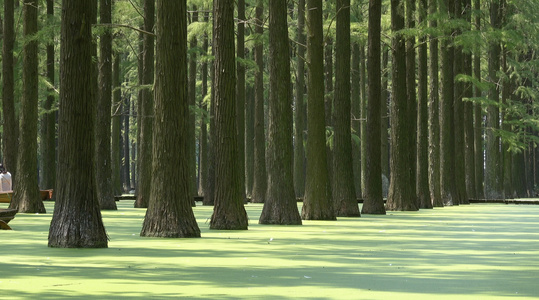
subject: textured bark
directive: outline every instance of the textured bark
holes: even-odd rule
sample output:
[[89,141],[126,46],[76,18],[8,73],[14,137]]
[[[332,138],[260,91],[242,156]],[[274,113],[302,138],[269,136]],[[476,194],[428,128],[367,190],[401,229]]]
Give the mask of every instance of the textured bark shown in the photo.
[[[499,106],[491,104],[487,108],[486,142],[485,183],[485,197],[488,199],[504,199],[503,188],[503,179],[501,175],[501,168],[502,160],[500,149],[500,138],[496,132],[499,128],[500,115]],[[489,100],[498,103],[500,100],[500,92],[498,89],[498,73],[500,70],[500,60],[501,50],[499,42],[495,41],[490,42],[488,54],[488,80],[491,85],[488,95]],[[490,18],[491,26],[495,29],[501,28],[500,15],[500,0],[493,0],[490,4]]]
[[268,173],[268,183],[266,197],[261,215],[259,219],[259,224],[299,225],[303,223],[298,210],[294,189],[293,174],[293,121],[291,91],[290,62],[288,34],[287,11],[286,0],[275,0],[270,3],[269,10],[269,71],[270,75],[268,121],[268,149],[267,153]]
[[[107,28],[100,38],[99,74],[98,81],[97,119],[95,128],[96,138],[96,146],[95,150],[96,160],[96,174],[97,194],[101,209],[106,210],[117,210],[114,198],[112,182],[111,142],[111,120],[112,86],[112,34]],[[111,24],[112,0],[99,0],[100,23]]]
[[368,77],[368,112],[366,124],[367,131],[366,150],[365,156],[367,169],[366,176],[365,197],[362,209],[362,213],[367,214],[385,214],[385,210],[382,193],[381,151],[381,108],[384,102],[381,97],[381,50],[380,46],[381,32],[381,12],[382,0],[371,0],[369,7],[369,23],[367,68],[369,72]]
[[329,188],[329,181],[326,151],[324,103],[324,64],[322,16],[322,0],[307,0],[307,57],[309,66],[308,73],[308,110],[307,121],[308,135],[306,153],[307,160],[306,171],[306,183],[305,196],[302,211],[302,218],[306,220],[336,220],[330,193]]
[[94,127],[96,107],[96,93],[92,92],[93,86],[87,83],[92,81],[91,76],[96,75],[93,71],[94,66],[92,62],[95,45],[92,40],[91,27],[95,19],[97,7],[96,1],[63,0],[62,8],[60,66],[60,100],[58,146],[58,166],[55,208],[50,226],[48,242],[49,247],[74,248],[106,248],[108,241],[107,235],[102,222],[100,209],[96,193],[94,143]]
[[350,45],[350,0],[337,0],[336,11],[336,18],[335,69],[335,87],[333,105],[334,105],[333,116],[334,135],[333,158],[333,179],[332,192],[336,216],[351,217],[356,217],[360,215],[354,183],[351,130],[351,123],[350,66],[350,56],[351,52]]
[[[416,192],[419,203],[419,208],[428,209],[433,207],[431,202],[428,178],[428,102],[428,63],[426,37],[419,38],[418,55],[418,85],[417,118],[417,147]],[[418,20],[420,24],[426,20],[428,5],[426,0],[420,0],[418,8],[419,18]]]
[[[54,189],[56,176],[56,110],[52,110],[55,100],[53,88],[48,88],[47,91],[48,93],[46,98],[42,105],[43,112],[41,121],[40,132],[40,136],[41,164],[40,169],[41,173],[40,180],[40,187],[43,189]],[[54,44],[51,36],[51,40],[46,46],[46,76],[48,81],[51,85],[53,87],[55,86],[55,57]],[[47,17],[52,19],[54,14],[54,0],[46,0],[47,10]]]
[[[484,162],[483,139],[483,129],[482,106],[480,102],[474,103],[474,149],[475,159],[475,185],[476,197],[480,199],[484,198],[484,188],[483,184],[484,180]],[[479,82],[481,81],[481,47],[477,46],[474,50],[473,57],[473,72],[475,80]],[[481,16],[477,15],[474,21],[475,30],[480,30],[481,26]],[[474,97],[481,97],[481,91],[478,87],[474,87],[473,93]],[[480,0],[474,0],[474,10],[478,11],[481,9]]]
[[[434,38],[431,38],[429,44],[430,55],[429,56],[429,85],[430,89],[429,98],[429,168],[429,176],[430,196],[433,207],[443,207],[443,202],[441,197],[440,182],[440,147],[439,96],[439,75],[438,39]],[[437,0],[429,0],[429,14],[432,15],[438,13]],[[429,21],[429,27],[433,28],[437,28],[437,21],[433,19]]]
[[[463,82],[454,80],[454,124],[453,128],[454,136],[454,153],[455,191],[456,193],[453,199],[453,205],[464,204],[469,204],[466,192],[465,154],[464,121],[464,105],[463,100],[464,84]],[[455,77],[463,73],[464,69],[464,56],[462,46],[456,45],[454,48],[453,71]],[[461,4],[461,0],[455,0],[454,9],[455,18],[463,22],[463,9]],[[461,34],[461,30],[457,30],[452,36],[457,36]]]
[[294,142],[294,182],[296,197],[303,197],[305,192],[305,151],[304,146],[306,126],[305,121],[306,109],[304,96],[305,92],[305,43],[306,39],[305,34],[305,0],[299,0],[298,3],[297,30],[297,37],[298,41],[297,50],[297,57],[298,55],[297,65],[295,103],[294,117],[295,121]]
[[113,88],[112,97],[112,133],[111,146],[112,176],[113,192],[116,196],[122,193],[121,172],[121,127],[122,113],[120,71],[121,54],[117,51],[114,55],[112,75]]
[[[440,117],[440,165],[441,183],[440,187],[442,200],[445,206],[453,205],[456,200],[455,171],[455,160],[454,109],[454,74],[453,69],[454,49],[451,45],[450,37],[451,33],[449,32],[444,40],[442,40],[441,49],[441,59],[442,63],[441,80]],[[445,0],[444,5],[440,6],[440,11],[447,15],[452,16],[454,9],[454,0]]]
[[[192,108],[194,108],[196,104],[196,85],[197,63],[197,54],[196,49],[198,45],[196,35],[192,35],[189,45],[190,49],[188,66],[188,96],[189,118],[189,146],[188,155],[190,183],[190,190],[189,194],[194,198],[197,194],[197,159],[196,136],[196,122],[195,113]],[[198,22],[198,14],[197,7],[193,5],[192,9],[193,11],[191,15],[191,22]]]
[[[208,175],[208,154],[209,146],[208,141],[207,118],[205,114],[200,121],[200,136],[199,141],[200,145],[199,162],[199,183],[198,194],[202,196],[206,195]],[[205,113],[208,113],[208,107],[205,99],[208,93],[208,64],[205,60],[201,66],[202,93],[200,99],[200,106]],[[207,54],[208,50],[208,35],[204,33],[202,49],[204,54]],[[209,22],[209,13],[207,12],[204,16],[204,22]]]
[[[407,99],[406,79],[406,48],[405,39],[402,34],[398,33],[392,37],[392,54],[393,64],[392,73],[393,83],[391,105],[390,109],[391,113],[391,128],[390,139],[391,137],[390,180],[389,193],[386,206],[386,210],[391,210],[414,211],[418,209],[415,192],[415,187],[411,186],[410,170],[412,163],[409,158],[410,131]],[[403,3],[399,0],[391,0],[391,26],[394,33],[404,28],[404,12]]]
[[[138,108],[138,128],[139,134],[137,138],[137,170],[136,183],[137,198],[134,204],[135,208],[147,208],[149,203],[152,178],[152,145],[153,141],[152,137],[154,118],[154,101],[152,93],[150,89],[146,88],[141,90]],[[142,80],[141,84],[146,85],[154,84],[154,36],[146,34],[143,38],[142,65],[142,72],[140,75]],[[155,23],[155,0],[144,0],[144,29],[152,33]]]
[[[264,66],[263,59],[263,45],[261,40],[256,43],[254,51],[255,61],[258,68],[255,74],[255,83],[254,126],[254,176],[252,196],[252,202],[257,203],[263,203],[265,199],[267,184],[266,169],[265,150],[264,115],[264,94],[263,71]],[[255,29],[256,34],[261,35],[263,34],[263,1],[258,1],[258,4],[256,8],[256,23],[257,25]]]
[[361,197],[365,197],[366,183],[366,173],[370,170],[367,170],[367,161],[366,157],[367,149],[367,106],[368,101],[366,91],[366,83],[367,79],[366,72],[366,66],[365,62],[366,60],[365,45],[361,42],[359,49],[359,80],[360,102],[360,119],[359,124],[360,132],[359,130],[360,142],[360,169]]
[[14,86],[14,58],[13,54],[15,37],[14,24],[14,0],[4,0],[4,13],[2,67],[2,103],[3,125],[3,142],[2,146],[4,167],[12,174],[12,178],[15,178],[17,170],[18,140],[19,121],[16,117]]
[[354,183],[356,194],[356,198],[362,198],[361,175],[361,143],[360,139],[361,131],[360,125],[361,113],[361,105],[359,84],[360,80],[360,46],[358,42],[353,42],[351,53],[352,58],[351,59],[351,120],[352,132],[357,138],[352,142],[353,164]]
[[245,186],[245,108],[246,96],[245,98],[246,84],[245,78],[246,70],[242,61],[245,57],[245,0],[237,0],[237,12],[238,14],[236,51],[239,61],[237,62],[236,75],[237,79],[236,84],[236,107],[238,150],[238,160],[240,172],[239,180],[242,188],[243,198],[245,199],[246,190]]
[[155,110],[152,156],[152,177],[149,204],[142,227],[141,236],[162,237],[200,237],[200,231],[191,207],[193,200],[191,196],[189,159],[188,152],[190,148],[189,141],[189,115],[187,83],[187,14],[185,1],[176,1],[158,0],[156,6],[157,18],[156,27],[156,51]]
[[[389,163],[390,152],[389,141],[389,92],[388,88],[389,76],[390,72],[388,68],[389,58],[389,52],[388,47],[384,47],[382,55],[382,71],[383,69],[382,77],[381,100],[381,115],[382,119],[381,128],[381,164],[382,174],[388,181],[390,176]],[[387,190],[383,191],[385,198],[387,195]]]
[[[35,39],[25,43],[23,48],[22,85],[22,99],[20,117],[20,135],[18,159],[17,160],[17,172],[14,179],[15,183],[13,197],[9,207],[18,210],[23,213],[45,213],[46,211],[39,195],[38,179],[35,172],[38,168],[37,162],[38,110],[38,43]],[[25,0],[23,8],[23,34],[26,39],[38,32],[38,0]]]
[[[417,119],[418,115],[417,112],[416,71],[416,45],[415,36],[411,35],[406,38],[406,89],[408,122],[406,122],[410,136],[408,140],[408,148],[406,151],[410,160],[409,171],[410,183],[413,191],[413,195],[417,195],[416,189],[417,151]],[[406,4],[406,28],[413,30],[415,27],[416,0],[405,0]],[[418,198],[414,197],[417,206],[419,209],[420,203]]]
[[244,188],[240,179],[242,170],[240,170],[238,151],[236,109],[236,77],[234,39],[234,0],[214,0],[213,10],[214,24],[213,44],[215,48],[215,76],[214,80],[215,114],[215,122],[216,132],[214,144],[216,161],[215,168],[215,197],[214,209],[210,223],[210,229],[246,230],[248,226],[247,214],[243,205]]

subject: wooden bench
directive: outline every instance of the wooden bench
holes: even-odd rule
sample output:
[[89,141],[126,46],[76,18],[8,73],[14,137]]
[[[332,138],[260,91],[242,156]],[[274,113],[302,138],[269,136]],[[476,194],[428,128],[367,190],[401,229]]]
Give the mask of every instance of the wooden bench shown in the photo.
[[[5,192],[0,192],[0,203],[10,203],[13,195],[13,191],[9,191]],[[40,193],[41,200],[49,200],[51,199],[53,194],[53,190],[51,189],[47,190],[41,190]]]
[[18,211],[17,209],[0,209],[0,229],[7,230],[11,230],[11,228],[8,224],[15,216]]

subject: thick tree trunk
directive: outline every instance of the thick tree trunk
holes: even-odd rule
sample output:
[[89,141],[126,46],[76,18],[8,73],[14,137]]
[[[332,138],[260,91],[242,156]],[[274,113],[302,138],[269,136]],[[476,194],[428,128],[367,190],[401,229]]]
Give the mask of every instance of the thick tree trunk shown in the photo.
[[156,31],[156,70],[155,93],[155,115],[153,129],[152,175],[150,199],[140,236],[163,237],[200,237],[200,231],[191,207],[193,200],[191,193],[191,178],[188,152],[190,148],[189,141],[189,103],[187,87],[187,14],[185,1],[176,1],[158,0],[156,7],[157,14]]
[[307,160],[306,173],[306,183],[305,196],[302,211],[302,218],[306,220],[336,220],[330,193],[329,188],[329,180],[326,148],[325,129],[324,98],[324,62],[322,16],[322,0],[307,0],[307,57],[309,66],[308,73],[308,110],[307,121],[308,135],[306,153]]
[[367,144],[365,156],[366,161],[365,168],[370,171],[366,173],[364,199],[362,213],[367,214],[385,214],[385,209],[382,194],[381,143],[381,108],[384,103],[381,92],[381,50],[380,46],[381,32],[381,12],[382,0],[371,0],[369,6],[369,19],[368,52],[367,66],[368,72],[368,111],[366,123],[367,135],[366,133],[367,140],[363,141]]
[[294,115],[295,123],[294,140],[295,144],[294,151],[294,182],[296,197],[303,197],[305,190],[305,155],[304,146],[306,126],[305,125],[305,118],[306,110],[304,97],[305,93],[305,41],[306,41],[304,29],[305,21],[305,0],[298,0],[297,32],[298,39],[297,52],[298,59],[297,64],[295,106]]
[[[117,210],[114,198],[112,182],[111,143],[111,114],[112,92],[112,33],[107,29],[100,37],[100,46],[98,89],[97,118],[95,131],[96,135],[96,146],[95,150],[96,160],[96,174],[97,194],[101,209],[106,210]],[[109,0],[99,0],[100,23],[111,24],[112,8],[112,2]]]
[[[256,43],[254,51],[255,62],[258,68],[255,74],[255,83],[254,126],[254,178],[252,196],[252,202],[257,203],[263,203],[265,199],[267,184],[266,170],[265,149],[264,116],[264,94],[263,71],[264,66],[263,49],[262,41],[261,40]],[[255,32],[261,36],[263,33],[263,1],[259,0],[256,9],[256,25]]]
[[[336,12],[337,16],[336,26],[335,63],[335,82],[333,119],[334,131],[333,179],[332,192],[336,215],[346,217],[356,217],[360,215],[354,183],[351,130],[351,124],[350,65],[350,56],[351,52],[350,45],[350,0],[337,0]],[[379,133],[377,139],[379,142]]]
[[269,100],[268,149],[267,155],[268,171],[268,183],[265,203],[259,220],[260,224],[298,225],[303,224],[298,210],[294,189],[293,174],[293,144],[292,140],[293,128],[293,117],[292,110],[289,46],[288,36],[287,9],[286,0],[275,0],[270,3],[269,10],[269,54],[270,90]]
[[[141,90],[141,99],[139,99],[138,123],[139,131],[137,142],[137,170],[136,183],[137,198],[134,204],[135,208],[147,208],[149,203],[152,178],[152,145],[153,141],[152,136],[154,120],[154,101],[152,93],[148,87]],[[154,36],[147,34],[143,35],[142,67],[142,72],[141,76],[143,85],[149,85],[154,84]],[[144,29],[149,32],[152,32],[155,24],[155,0],[144,0]]]
[[[13,198],[10,204],[10,208],[16,209],[20,212],[25,213],[45,213],[45,208],[39,194],[38,179],[35,172],[38,168],[37,159],[38,113],[38,42],[34,40],[26,43],[23,48],[22,87],[22,98],[20,118],[20,133],[19,150],[17,162],[17,172],[14,178],[15,183]],[[23,8],[23,34],[25,38],[35,35],[38,31],[38,0],[25,0]]]
[[237,79],[236,84],[236,107],[238,150],[238,157],[239,167],[241,171],[240,174],[239,179],[242,190],[243,198],[245,199],[246,190],[245,185],[245,113],[246,99],[245,95],[246,87],[246,80],[245,82],[246,70],[242,61],[245,57],[245,0],[237,0],[237,12],[238,14],[236,51],[239,61],[237,62],[236,75]]
[[234,40],[234,0],[214,0],[213,12],[214,24],[213,44],[215,48],[215,61],[214,94],[216,107],[215,112],[215,120],[216,132],[214,144],[216,161],[215,168],[215,201],[213,214],[210,223],[210,229],[246,230],[248,226],[247,214],[243,205],[244,195],[241,178],[243,170],[240,170],[239,165],[236,113],[236,76]]
[[87,83],[92,81],[91,76],[95,75],[92,56],[96,47],[92,40],[91,29],[97,9],[96,1],[63,0],[62,9],[61,43],[60,60],[60,100],[58,146],[58,169],[55,207],[49,231],[49,247],[74,248],[107,248],[108,238],[102,220],[96,193],[94,143],[94,128],[96,104],[96,93],[92,92],[93,86]]
[[[412,166],[409,156],[409,149],[411,134],[410,132],[407,98],[403,96],[407,94],[406,83],[406,47],[405,38],[402,34],[396,33],[392,39],[392,50],[393,66],[392,73],[393,83],[391,105],[390,109],[391,113],[391,136],[390,180],[389,193],[386,206],[386,210],[392,210],[413,211],[418,210],[415,192],[415,187],[411,186],[410,169]],[[391,0],[391,25],[394,32],[398,32],[404,28],[404,9],[401,0]]]

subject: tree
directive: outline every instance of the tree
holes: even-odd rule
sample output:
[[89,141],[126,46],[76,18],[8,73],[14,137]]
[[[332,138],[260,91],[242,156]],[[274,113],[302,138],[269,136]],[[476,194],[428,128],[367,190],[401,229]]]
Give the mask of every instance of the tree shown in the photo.
[[[200,145],[199,162],[199,195],[205,196],[206,194],[208,175],[208,134],[206,116],[205,114],[200,122],[200,136],[199,141]],[[205,99],[208,94],[208,64],[206,60],[201,64],[201,73],[202,87],[201,102],[200,106],[205,113],[209,112],[206,100]],[[208,34],[204,32],[202,50],[205,55],[207,54],[209,45],[208,38]],[[204,22],[208,23],[209,17],[209,12],[206,12],[204,16]]]
[[121,133],[122,105],[121,94],[120,69],[121,53],[117,52],[114,55],[112,73],[113,90],[112,95],[112,127],[111,131],[112,136],[111,143],[112,182],[113,188],[113,193],[117,195],[122,193],[121,172]]
[[243,197],[245,200],[245,107],[246,98],[245,93],[246,89],[245,74],[246,72],[244,64],[242,60],[245,59],[245,25],[246,21],[245,12],[245,0],[237,0],[237,7],[238,18],[237,31],[237,47],[236,51],[238,60],[236,70],[237,81],[236,82],[236,109],[238,144],[238,155],[239,169],[241,170],[239,178],[242,189]]
[[38,31],[38,4],[37,0],[25,0],[23,8],[23,34],[26,39],[30,39],[24,44],[23,51],[23,91],[20,118],[20,133],[19,150],[17,161],[17,171],[15,178],[14,192],[10,207],[25,213],[45,213],[45,208],[39,194],[39,188],[36,173],[37,167],[38,103],[38,42],[33,37]]
[[269,59],[270,87],[268,119],[268,149],[267,153],[268,173],[268,183],[265,203],[259,220],[259,224],[301,225],[302,221],[298,209],[294,190],[293,171],[293,145],[292,138],[293,130],[292,101],[290,92],[291,88],[289,49],[286,0],[274,0],[269,7]]
[[326,151],[325,126],[324,99],[324,56],[322,18],[322,0],[307,0],[307,56],[309,68],[308,69],[308,107],[307,122],[308,134],[306,152],[307,165],[306,166],[306,180],[305,195],[302,210],[302,219],[307,220],[336,220],[329,188],[329,178]]
[[[421,36],[419,40],[418,53],[418,79],[417,124],[417,148],[416,192],[419,203],[419,208],[429,209],[433,207],[430,196],[428,177],[428,90],[428,67],[427,44],[427,40],[426,36]],[[419,24],[426,22],[428,5],[427,0],[419,0]]]
[[[196,105],[196,85],[197,63],[197,54],[196,50],[198,46],[197,41],[197,36],[193,34],[189,41],[190,52],[189,55],[188,91],[189,123],[189,141],[188,160],[189,164],[190,184],[191,189],[189,194],[193,197],[197,195],[196,176],[196,164],[197,158],[196,151],[197,153],[196,144],[196,122],[194,108]],[[198,22],[198,14],[197,7],[193,6],[193,11],[191,14],[191,22]]]
[[60,100],[58,146],[58,166],[55,208],[50,227],[48,241],[49,247],[73,248],[107,248],[108,238],[102,220],[96,192],[94,146],[95,141],[93,132],[96,108],[96,94],[92,92],[92,86],[88,84],[91,80],[93,66],[92,57],[95,47],[92,38],[91,30],[93,19],[96,13],[97,5],[96,1],[63,0],[62,6],[60,68]]
[[[483,138],[483,121],[482,106],[481,102],[476,102],[474,105],[474,143],[475,179],[476,187],[475,189],[477,198],[480,199],[484,198],[484,188],[483,184],[484,180],[484,163]],[[481,48],[479,44],[474,47],[473,60],[473,77],[479,84],[481,81]],[[474,22],[475,30],[478,31],[481,29],[481,15],[477,13]],[[473,96],[477,98],[481,97],[481,89],[475,84],[473,92]],[[475,0],[473,5],[476,12],[481,10],[480,0]]]
[[[154,101],[152,93],[149,88],[143,88],[140,93],[141,97],[138,104],[139,109],[138,118],[138,126],[139,134],[137,138],[138,151],[137,156],[137,198],[134,204],[135,208],[147,208],[149,203],[152,178],[152,137],[153,127]],[[154,83],[154,36],[146,33],[143,37],[142,68],[141,81],[143,85],[150,85]],[[144,29],[148,32],[152,32],[155,22],[155,0],[144,0]]]
[[[97,108],[97,118],[95,131],[96,135],[96,147],[95,151],[96,159],[96,171],[97,194],[101,209],[112,210],[117,209],[113,193],[112,178],[111,145],[111,126],[112,80],[112,33],[107,28],[100,38],[99,76],[98,81],[99,82]],[[111,0],[99,0],[100,23],[110,24],[112,19],[112,4]]]
[[16,117],[14,87],[14,56],[13,56],[15,36],[14,25],[14,0],[5,0],[4,3],[3,49],[2,60],[2,91],[3,135],[3,161],[5,168],[11,172],[14,178],[16,175],[18,148],[18,136],[19,122]]
[[297,6],[298,6],[297,21],[297,37],[298,41],[297,50],[297,54],[298,58],[297,62],[296,79],[294,121],[295,119],[294,144],[294,180],[295,192],[297,197],[303,197],[305,188],[305,168],[304,133],[306,129],[305,124],[305,118],[306,112],[304,96],[305,92],[305,36],[305,0],[299,0]]
[[[51,40],[46,44],[46,74],[48,82],[51,86],[51,87],[47,89],[47,96],[43,104],[42,108],[44,112],[42,116],[40,129],[41,137],[40,135],[41,161],[40,169],[41,171],[41,179],[40,186],[44,189],[51,189],[55,187],[56,167],[56,110],[53,109],[53,105],[55,101],[54,91],[55,79],[55,61],[54,36],[50,36]],[[50,23],[54,14],[54,0],[46,0],[47,12],[47,16]]]
[[[499,115],[500,111],[498,106],[499,100],[498,79],[499,81],[498,73],[500,70],[500,62],[501,48],[498,40],[490,41],[488,55],[488,79],[490,86],[488,96],[491,103],[487,108],[486,148],[485,175],[485,197],[488,199],[504,199],[503,190],[503,180],[501,176],[501,171],[500,167],[501,163],[500,138],[497,132],[500,126],[499,123],[500,119]],[[500,0],[492,0],[490,4],[490,21],[491,25],[494,30],[501,28],[500,4]]]
[[215,48],[215,73],[213,89],[215,100],[215,139],[214,143],[216,160],[215,167],[215,190],[214,209],[210,223],[210,229],[246,230],[248,226],[247,214],[243,205],[244,199],[244,190],[240,177],[242,176],[240,168],[238,151],[236,110],[236,77],[234,39],[234,0],[214,0],[213,11],[213,26],[214,30],[213,39],[213,44]]
[[382,194],[382,178],[381,155],[381,108],[383,103],[381,87],[381,13],[382,0],[370,0],[369,11],[368,61],[367,59],[368,79],[368,104],[367,127],[367,140],[363,142],[367,143],[366,162],[366,168],[370,171],[366,173],[365,197],[362,209],[362,213],[367,214],[385,214],[385,209]]
[[[254,135],[254,173],[252,197],[252,202],[257,203],[263,203],[265,199],[267,184],[266,170],[265,149],[264,118],[264,92],[263,71],[264,67],[263,56],[263,44],[261,39],[255,44],[254,57],[257,68],[255,75],[255,90],[254,119],[255,124]],[[260,37],[263,33],[263,1],[259,0],[257,3],[256,12],[256,24],[255,33]]]
[[387,210],[404,210],[413,211],[418,209],[415,192],[415,186],[411,186],[410,170],[412,163],[409,158],[410,131],[408,115],[408,106],[406,94],[406,47],[405,38],[400,31],[404,28],[404,9],[401,0],[391,0],[391,25],[393,33],[392,42],[392,76],[393,80],[391,106],[390,108],[391,118],[391,130],[390,137],[391,141],[390,174],[390,181],[389,192],[386,207]]
[[193,200],[191,193],[191,187],[189,161],[189,113],[187,83],[187,22],[186,1],[176,1],[158,0],[156,7],[157,16],[156,29],[156,57],[155,110],[152,156],[152,177],[150,199],[140,236],[161,237],[200,237],[200,231],[191,207]]

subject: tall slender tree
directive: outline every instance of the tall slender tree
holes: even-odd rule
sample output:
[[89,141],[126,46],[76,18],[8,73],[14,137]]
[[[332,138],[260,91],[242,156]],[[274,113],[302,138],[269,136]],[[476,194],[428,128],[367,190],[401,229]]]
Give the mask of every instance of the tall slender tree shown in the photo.
[[35,173],[38,168],[37,164],[38,160],[37,154],[38,118],[38,43],[34,36],[38,31],[38,0],[25,0],[23,8],[23,35],[27,40],[23,48],[23,64],[22,71],[23,83],[22,98],[20,118],[20,135],[18,159],[17,160],[17,172],[15,176],[15,182],[13,198],[10,204],[10,208],[14,208],[26,213],[43,213],[46,211],[39,194],[39,189],[37,177]]
[[193,200],[191,193],[190,171],[188,159],[189,144],[189,115],[187,83],[187,22],[186,1],[176,1],[158,0],[156,6],[157,17],[156,28],[156,70],[155,93],[155,111],[152,156],[152,177],[150,199],[140,236],[163,237],[200,237],[200,231],[191,207]]
[[412,163],[409,158],[410,130],[409,122],[407,97],[402,97],[406,94],[406,40],[401,30],[405,28],[404,17],[404,6],[402,0],[391,0],[391,25],[393,33],[392,42],[392,78],[393,80],[391,105],[390,109],[391,113],[391,131],[390,136],[391,140],[390,177],[390,182],[389,191],[386,208],[388,210],[400,210],[411,211],[418,210],[418,204],[416,200],[415,189],[411,184],[410,171],[412,167]]
[[[482,105],[479,101],[474,104],[474,135],[475,171],[476,197],[480,199],[484,198],[484,161],[483,138],[483,122]],[[473,77],[477,82],[481,82],[481,46],[477,44],[474,48],[473,59]],[[477,12],[474,19],[474,26],[476,31],[481,30],[481,15]],[[473,7],[474,11],[478,12],[481,11],[481,5],[480,0],[474,0]],[[481,97],[481,90],[478,86],[474,86],[473,94],[476,98]]]
[[286,0],[275,0],[270,3],[269,10],[269,70],[270,74],[268,124],[268,149],[267,153],[268,173],[268,183],[266,197],[259,222],[261,224],[299,225],[302,224],[295,197],[293,177],[293,144],[292,140],[293,126],[290,67],[287,13]]
[[381,142],[381,107],[383,104],[381,89],[381,15],[382,0],[369,0],[369,22],[368,53],[367,68],[369,72],[368,77],[368,94],[367,139],[364,143],[367,143],[366,166],[369,171],[366,174],[366,182],[362,212],[365,214],[385,214],[385,209],[382,194]]
[[254,139],[254,175],[252,197],[252,202],[259,203],[263,203],[266,195],[267,182],[266,171],[265,149],[264,116],[264,94],[263,71],[264,68],[263,47],[261,36],[263,33],[263,8],[264,2],[261,0],[257,1],[256,14],[256,24],[255,33],[260,37],[257,41],[254,51],[254,56],[257,67],[255,75],[255,90],[254,119],[255,124]]
[[236,72],[237,81],[236,82],[236,110],[238,143],[238,159],[239,167],[241,171],[239,176],[240,184],[242,188],[243,198],[245,198],[246,191],[245,186],[245,125],[246,79],[245,81],[246,71],[243,61],[245,58],[245,25],[246,21],[245,10],[245,0],[237,0],[237,12],[238,16],[237,29],[236,54],[238,59],[237,63]]
[[213,44],[215,48],[215,73],[213,89],[215,101],[215,124],[216,128],[214,145],[215,149],[215,156],[219,158],[215,165],[215,202],[210,224],[210,229],[246,230],[248,226],[247,214],[243,205],[244,188],[240,179],[243,170],[239,170],[239,162],[237,134],[237,121],[235,117],[236,112],[236,75],[234,39],[234,0],[214,0],[213,10],[214,24]]
[[[96,160],[96,178],[98,199],[101,209],[112,210],[117,210],[114,198],[112,182],[111,145],[111,126],[112,80],[112,33],[107,27],[100,38],[99,74],[98,81],[99,86],[98,90],[97,117],[95,132],[96,136],[96,146],[95,150]],[[100,23],[110,24],[112,19],[112,0],[99,0]]]
[[13,54],[15,41],[14,18],[14,0],[4,0],[4,16],[2,56],[2,102],[3,124],[3,140],[2,146],[4,167],[11,172],[14,178],[16,175],[18,148],[18,138],[19,122],[16,116],[14,86],[14,56]]
[[[469,204],[466,192],[465,155],[464,122],[464,107],[463,102],[464,82],[456,80],[454,80],[454,103],[453,107],[454,111],[453,118],[454,123],[453,127],[454,137],[454,162],[455,194],[453,200],[453,205],[465,204]],[[464,73],[464,58],[463,47],[457,43],[453,48],[453,70],[455,79],[459,75]],[[461,0],[455,0],[453,15],[456,19],[463,23],[465,22],[463,16]],[[462,30],[459,28],[452,35],[456,40],[462,34]]]
[[308,133],[306,153],[307,160],[306,171],[306,181],[305,196],[302,211],[302,218],[306,220],[336,220],[329,188],[329,179],[326,152],[324,101],[324,62],[322,16],[322,12],[323,8],[321,0],[307,0],[307,56],[309,68],[308,69],[308,108],[307,123]]
[[[55,187],[56,167],[56,110],[53,109],[53,105],[55,101],[54,91],[55,81],[55,59],[54,38],[54,34],[52,34],[46,46],[46,71],[47,79],[51,87],[47,89],[47,96],[42,105],[43,111],[40,129],[41,166],[40,187],[44,189],[52,189]],[[47,0],[46,5],[48,22],[52,22],[54,14],[54,0]]]
[[97,8],[97,1],[63,0],[62,5],[61,39],[60,50],[60,100],[58,146],[58,168],[55,207],[50,227],[48,241],[49,247],[73,248],[106,248],[108,244],[108,238],[102,220],[96,193],[94,143],[94,128],[96,104],[96,94],[92,92],[91,77],[94,75],[92,57],[95,47],[92,38],[91,28]]
[[351,90],[350,94],[351,98],[351,126],[354,134],[357,138],[353,142],[352,146],[353,160],[353,168],[354,182],[356,194],[356,198],[362,198],[362,194],[361,175],[362,175],[361,168],[361,143],[360,139],[361,131],[361,116],[360,81],[360,44],[355,40],[352,45],[351,54]]
[[113,87],[112,98],[112,123],[111,153],[112,177],[113,193],[117,195],[122,193],[121,170],[121,160],[122,156],[121,149],[122,149],[121,142],[122,101],[121,98],[120,65],[122,53],[116,51],[113,56],[112,83]]
[[305,0],[299,0],[297,5],[298,9],[297,18],[297,38],[298,42],[297,49],[297,61],[295,98],[294,107],[295,105],[294,116],[295,123],[294,140],[295,145],[294,150],[294,182],[296,197],[303,197],[305,188],[305,168],[304,133],[306,129],[305,122],[305,116],[306,112],[305,103],[305,51],[306,49],[304,45],[306,40],[305,33]]
[[[196,186],[197,179],[196,164],[197,158],[196,151],[197,153],[196,144],[196,121],[194,109],[196,102],[196,85],[197,63],[197,50],[198,44],[196,35],[192,35],[189,44],[190,49],[188,67],[188,91],[189,123],[189,149],[188,153],[189,157],[190,190],[190,194],[193,198],[197,193],[197,184]],[[191,22],[198,22],[198,15],[197,6],[192,6],[193,11],[191,14]]]
[[[137,116],[138,122],[137,151],[137,177],[136,175],[137,198],[134,204],[135,208],[147,208],[149,203],[152,178],[152,140],[154,108],[154,101],[152,93],[148,86],[147,86],[139,92],[140,97],[138,105],[139,110]],[[143,85],[150,85],[154,83],[154,36],[149,34],[144,34],[142,46],[142,62],[141,83]],[[148,32],[152,32],[155,24],[155,0],[144,0],[144,30]]]
[[334,131],[333,180],[332,191],[336,214],[338,216],[356,217],[360,215],[354,184],[351,129],[350,65],[350,57],[351,53],[350,44],[350,0],[338,0],[336,4],[336,15],[337,21],[336,25],[335,62],[335,82],[333,118]]
[[[200,121],[200,136],[199,140],[200,146],[199,155],[199,185],[198,194],[202,196],[206,194],[208,175],[208,132],[206,115],[203,115],[202,119]],[[205,59],[201,66],[201,77],[202,85],[201,87],[202,91],[200,99],[201,103],[200,106],[205,114],[209,113],[207,103],[205,99],[208,94],[208,64]],[[208,49],[209,47],[208,34],[204,33],[202,49],[204,55],[207,55]],[[209,22],[209,12],[204,13],[204,22]]]

